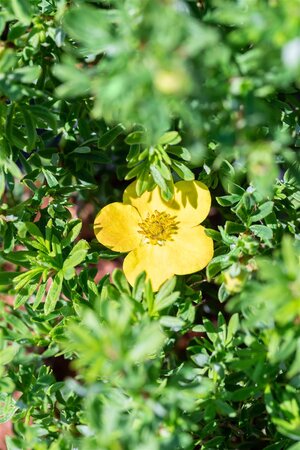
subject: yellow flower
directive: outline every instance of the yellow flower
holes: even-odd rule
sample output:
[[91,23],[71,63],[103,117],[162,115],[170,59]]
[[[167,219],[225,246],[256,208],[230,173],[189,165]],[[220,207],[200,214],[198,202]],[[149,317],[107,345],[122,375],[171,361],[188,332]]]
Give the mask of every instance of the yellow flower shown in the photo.
[[211,200],[208,188],[202,183],[198,181],[181,181],[175,184],[175,194],[173,199],[167,202],[161,198],[159,187],[150,192],[146,192],[139,197],[136,195],[135,182],[126,187],[123,197],[123,203],[117,202],[107,205],[100,211],[95,220],[94,227],[95,234],[100,243],[115,251],[122,252],[130,252],[125,258],[123,268],[126,277],[130,284],[134,284],[136,278],[142,271],[146,272],[147,278],[151,280],[152,286],[155,291],[168,279],[174,275],[182,275],[196,272],[204,268],[209,262],[213,255],[213,240],[206,235],[204,227],[199,225],[207,216],[210,210]]

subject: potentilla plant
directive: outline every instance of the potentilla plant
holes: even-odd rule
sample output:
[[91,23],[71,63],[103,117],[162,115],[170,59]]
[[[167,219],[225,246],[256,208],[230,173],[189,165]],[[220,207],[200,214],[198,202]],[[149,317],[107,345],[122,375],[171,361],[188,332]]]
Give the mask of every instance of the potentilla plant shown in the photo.
[[0,448],[11,450],[226,450],[235,449],[300,450],[300,281],[299,206],[300,202],[299,119],[299,51],[300,1],[210,0],[194,1],[79,0],[0,0],[0,444]]

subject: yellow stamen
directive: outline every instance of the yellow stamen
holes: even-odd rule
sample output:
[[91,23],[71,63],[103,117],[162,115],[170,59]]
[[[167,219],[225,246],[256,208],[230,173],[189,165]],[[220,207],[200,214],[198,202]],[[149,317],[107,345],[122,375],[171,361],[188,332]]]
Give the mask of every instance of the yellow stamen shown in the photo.
[[169,214],[165,212],[160,212],[156,210],[152,214],[148,214],[146,218],[143,222],[139,223],[140,229],[138,232],[144,235],[146,242],[155,245],[162,245],[168,240],[172,240],[172,236],[177,232],[178,226],[178,222],[175,221],[175,215],[174,217]]

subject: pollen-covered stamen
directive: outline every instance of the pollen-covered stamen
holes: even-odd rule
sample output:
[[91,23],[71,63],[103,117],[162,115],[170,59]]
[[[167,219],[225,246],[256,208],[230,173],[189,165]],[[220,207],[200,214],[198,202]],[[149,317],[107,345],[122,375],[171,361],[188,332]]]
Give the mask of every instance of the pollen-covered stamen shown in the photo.
[[172,240],[172,236],[177,232],[178,226],[178,222],[176,222],[176,217],[169,214],[165,212],[160,212],[156,210],[152,214],[148,214],[146,218],[143,222],[139,223],[140,229],[138,232],[144,235],[148,243],[155,245],[162,245],[168,240]]

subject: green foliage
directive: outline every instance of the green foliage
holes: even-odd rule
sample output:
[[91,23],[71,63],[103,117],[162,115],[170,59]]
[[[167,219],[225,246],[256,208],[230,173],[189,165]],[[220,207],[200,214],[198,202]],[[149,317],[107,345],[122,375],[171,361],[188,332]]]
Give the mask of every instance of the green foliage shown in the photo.
[[[139,450],[192,450],[237,449],[300,450],[300,260],[299,231],[300,179],[299,142],[300,0],[226,0],[180,1],[94,0],[0,0],[0,423],[12,420],[15,435],[6,438],[8,450],[26,449]],[[213,204],[205,227],[215,243],[214,257],[202,273],[169,279],[155,294],[142,273],[131,288],[120,269],[103,276],[105,259],[118,268],[123,256],[102,247],[94,238],[91,224],[100,207],[121,199],[128,180],[135,180],[138,195],[159,185],[164,199],[172,198],[176,180],[202,180],[210,188]]]

